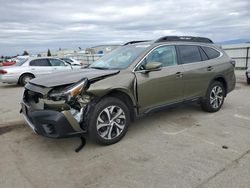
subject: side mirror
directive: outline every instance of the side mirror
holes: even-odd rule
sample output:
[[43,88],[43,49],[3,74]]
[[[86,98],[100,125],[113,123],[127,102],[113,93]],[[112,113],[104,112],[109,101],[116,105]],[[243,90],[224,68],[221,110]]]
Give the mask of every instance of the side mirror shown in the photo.
[[162,67],[162,63],[158,62],[149,62],[147,65],[146,63],[145,70],[149,72],[152,71],[157,71],[161,70]]

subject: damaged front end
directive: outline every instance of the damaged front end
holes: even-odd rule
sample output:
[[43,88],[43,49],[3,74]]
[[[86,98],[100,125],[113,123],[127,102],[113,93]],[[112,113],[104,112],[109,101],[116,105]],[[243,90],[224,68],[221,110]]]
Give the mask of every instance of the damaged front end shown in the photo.
[[93,97],[89,95],[85,92],[89,86],[88,79],[84,78],[75,83],[65,86],[49,87],[45,87],[41,86],[31,83],[26,84],[22,102],[21,103],[22,108],[21,110],[25,120],[29,126],[33,129],[33,131],[40,135],[52,138],[61,138],[79,136],[86,134],[87,130],[87,124],[86,126],[87,118],[87,112],[89,109],[89,104]]

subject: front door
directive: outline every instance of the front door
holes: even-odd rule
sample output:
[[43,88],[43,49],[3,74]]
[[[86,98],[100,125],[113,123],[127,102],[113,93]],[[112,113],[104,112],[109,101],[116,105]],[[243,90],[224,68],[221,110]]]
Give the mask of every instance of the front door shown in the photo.
[[[153,108],[158,107],[164,106],[170,104],[183,100],[183,91],[184,93],[183,84],[183,80],[182,75],[183,69],[182,65],[178,65],[177,58],[176,50],[175,46],[166,45],[164,46],[158,47],[149,53],[143,60],[140,65],[136,68],[135,73],[137,81],[137,90],[139,107],[140,113],[142,113]],[[145,65],[151,62],[158,62],[162,64],[162,69],[157,71],[152,71],[145,74]]]

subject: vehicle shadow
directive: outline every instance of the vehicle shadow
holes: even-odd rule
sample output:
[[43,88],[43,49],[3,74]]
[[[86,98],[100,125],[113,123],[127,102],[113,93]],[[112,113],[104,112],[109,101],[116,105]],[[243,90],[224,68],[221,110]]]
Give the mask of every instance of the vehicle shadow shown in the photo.
[[5,84],[1,83],[0,86],[0,88],[6,89],[15,88],[21,88],[23,87],[17,84]]
[[[90,157],[96,153],[103,153],[118,149],[120,145],[127,144],[136,139],[145,139],[149,137],[152,130],[159,129],[159,131],[163,130],[166,132],[172,132],[170,133],[178,132],[184,129],[190,128],[198,123],[194,117],[194,114],[203,113],[200,109],[199,105],[195,104],[188,104],[186,105],[181,105],[161,111],[152,113],[140,118],[130,124],[129,130],[125,136],[120,142],[113,145],[104,147],[96,144],[89,139],[89,137],[86,137],[86,146],[78,153],[90,153],[85,155]],[[20,137],[19,139],[15,139],[15,144],[17,148],[22,148],[24,152],[30,150],[30,146],[34,152],[47,153],[50,157],[55,158],[63,158],[67,156],[75,155],[75,150],[81,143],[79,138],[52,139],[44,137],[34,134],[26,124],[20,126],[18,130]],[[12,133],[6,133],[5,136],[10,135]],[[13,130],[12,132],[17,132]]]
[[128,135],[132,136],[136,136],[134,135],[139,134],[145,129],[152,129],[152,126],[156,126],[154,127],[157,128],[164,130],[169,131],[174,134],[176,132],[189,128],[198,124],[198,120],[194,117],[198,114],[204,114],[204,113],[201,109],[199,104],[195,103],[192,103],[188,104],[183,104],[163,110],[151,113],[141,117],[132,123],[129,129]]

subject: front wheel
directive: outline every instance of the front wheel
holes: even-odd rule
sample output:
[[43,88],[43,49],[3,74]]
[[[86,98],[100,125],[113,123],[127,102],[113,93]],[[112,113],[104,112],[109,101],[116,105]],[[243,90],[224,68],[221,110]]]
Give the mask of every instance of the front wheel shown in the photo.
[[209,87],[207,91],[206,97],[202,100],[201,105],[201,106],[204,111],[211,112],[215,112],[219,110],[222,106],[224,102],[225,90],[225,89],[222,83],[221,82],[215,81]]
[[24,74],[20,77],[19,82],[21,86],[25,86],[27,82],[28,83],[31,79],[35,78],[35,76],[31,74]]
[[247,84],[250,85],[250,78],[247,78]]
[[125,135],[128,129],[128,126],[130,122],[130,115],[128,107],[124,103],[124,102],[116,98],[112,97],[106,97],[108,98],[103,98],[101,101],[97,103],[90,115],[89,128],[89,134],[91,139],[97,143],[103,145],[108,145],[113,144],[121,140]]

